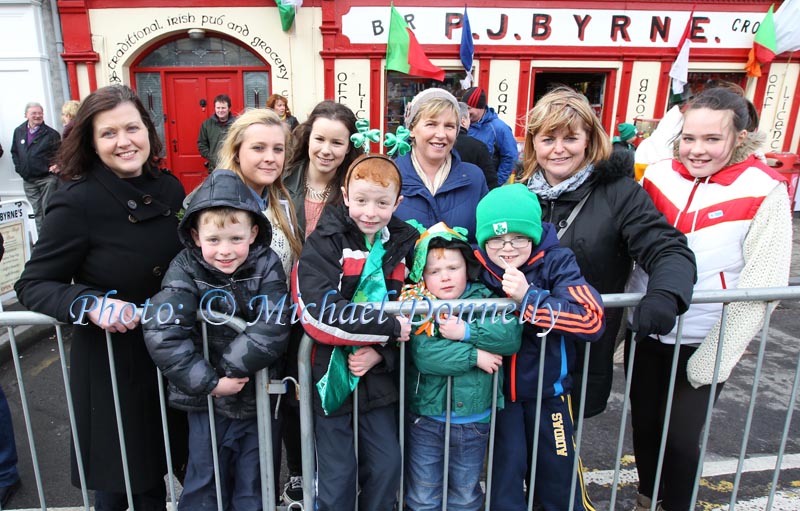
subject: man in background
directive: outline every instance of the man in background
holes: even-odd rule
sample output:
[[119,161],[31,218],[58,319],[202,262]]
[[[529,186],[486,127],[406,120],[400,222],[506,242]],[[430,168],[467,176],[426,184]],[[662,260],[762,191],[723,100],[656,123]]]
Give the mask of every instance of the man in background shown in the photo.
[[235,121],[236,117],[231,114],[231,98],[225,94],[220,94],[214,98],[214,107],[215,113],[201,124],[200,130],[197,143],[198,149],[202,157],[209,161],[206,163],[209,173],[216,168],[218,152],[219,147],[224,139],[231,124]]
[[505,184],[513,171],[518,155],[517,145],[511,128],[500,119],[491,107],[487,107],[485,91],[480,87],[472,87],[462,96],[462,100],[469,108],[469,115],[471,123],[468,134],[484,143],[489,151],[495,164],[498,186]]
[[497,174],[494,162],[485,144],[472,136],[468,135],[468,131],[470,127],[469,107],[464,102],[459,102],[460,126],[454,147],[463,161],[474,164],[483,170],[486,180],[487,186],[490,190],[498,187],[497,178]]
[[[0,508],[7,509],[7,504],[20,485],[20,479],[17,468],[17,454],[12,421],[9,408],[6,397],[1,387],[0,389]],[[4,253],[3,238],[0,234],[0,259],[1,261]],[[3,150],[0,147],[0,156]]]
[[13,135],[11,153],[16,172],[22,177],[25,194],[33,209],[37,232],[40,230],[45,211],[51,195],[57,187],[57,176],[50,171],[51,166],[55,163],[55,156],[61,142],[61,136],[56,130],[44,124],[43,108],[40,103],[31,102],[26,105],[25,110],[26,121],[16,128]]

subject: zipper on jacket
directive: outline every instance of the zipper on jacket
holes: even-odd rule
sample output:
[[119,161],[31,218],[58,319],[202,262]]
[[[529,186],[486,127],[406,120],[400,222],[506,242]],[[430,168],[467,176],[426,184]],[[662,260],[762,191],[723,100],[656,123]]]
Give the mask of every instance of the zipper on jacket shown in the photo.
[[[695,195],[700,186],[700,182],[699,178],[695,178],[692,190],[682,211],[676,216],[675,221],[673,227],[677,228],[681,217],[688,215],[688,210],[692,203]],[[695,217],[697,214],[695,212]]]
[[549,203],[549,207],[550,207],[548,223],[553,223],[553,218],[555,210],[555,206],[556,202],[555,200],[550,200]]

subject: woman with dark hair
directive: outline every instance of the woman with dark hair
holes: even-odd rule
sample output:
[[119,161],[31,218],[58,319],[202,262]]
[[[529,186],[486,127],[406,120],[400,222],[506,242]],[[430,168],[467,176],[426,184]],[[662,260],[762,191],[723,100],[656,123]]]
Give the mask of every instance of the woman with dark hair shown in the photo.
[[[162,275],[181,247],[177,237],[178,213],[185,193],[177,178],[157,168],[162,147],[149,114],[133,90],[126,86],[114,85],[98,89],[84,100],[74,120],[73,131],[61,145],[57,162],[66,181],[53,196],[35,249],[15,287],[19,301],[29,309],[74,325],[70,361],[70,389],[75,407],[77,435],[88,488],[95,490],[95,510],[102,511],[127,509],[128,505],[113,398],[105,332],[111,335],[131,489],[136,510],[165,510],[165,455],[155,366],[145,348],[139,315],[134,314],[131,305],[139,307],[160,289]],[[74,449],[72,459],[72,483],[80,485]]]
[[338,203],[341,199],[341,188],[344,175],[349,166],[362,152],[351,143],[350,136],[357,132],[355,114],[345,105],[326,100],[317,104],[306,121],[299,125],[294,134],[294,143],[291,160],[287,164],[288,172],[285,181],[293,200],[298,219],[299,227],[306,237],[313,231],[325,205],[331,203]]
[[[304,241],[315,228],[327,203],[341,203],[341,188],[344,175],[349,166],[362,151],[355,147],[350,140],[350,136],[357,132],[355,115],[347,106],[331,101],[321,101],[312,111],[308,119],[295,129],[291,159],[286,164],[288,170],[284,183],[290,194],[298,227]],[[300,427],[297,403],[289,392],[289,399],[285,400],[284,411],[283,440],[286,448],[289,479],[284,486],[283,500],[286,505],[302,501],[302,464],[300,449]],[[299,324],[293,328],[287,355],[287,374],[297,377],[296,361],[299,344],[303,331]]]
[[279,116],[282,122],[286,123],[290,131],[297,127],[298,123],[297,118],[292,115],[288,105],[288,100],[285,96],[278,94],[271,94],[267,100],[266,107],[276,112]]

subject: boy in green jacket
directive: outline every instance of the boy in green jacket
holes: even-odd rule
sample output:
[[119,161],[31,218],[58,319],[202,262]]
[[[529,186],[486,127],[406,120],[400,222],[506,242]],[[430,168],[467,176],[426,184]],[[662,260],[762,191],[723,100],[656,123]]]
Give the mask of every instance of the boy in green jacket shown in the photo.
[[[442,508],[447,384],[448,377],[453,377],[451,404],[447,503],[449,508],[463,510],[480,510],[484,495],[479,485],[489,436],[492,396],[493,374],[502,370],[502,357],[514,354],[520,347],[522,327],[516,316],[484,314],[476,307],[471,319],[467,311],[462,314],[433,304],[438,316],[422,325],[411,337],[412,364],[408,374],[409,417],[410,423],[407,437],[408,455],[406,466],[406,508],[412,511]],[[409,278],[418,284],[406,287],[402,298],[443,300],[496,298],[492,292],[477,280],[480,268],[466,237],[466,230],[460,227],[450,228],[441,222],[422,233],[415,249],[414,263]],[[500,383],[498,387],[498,408],[503,404]]]

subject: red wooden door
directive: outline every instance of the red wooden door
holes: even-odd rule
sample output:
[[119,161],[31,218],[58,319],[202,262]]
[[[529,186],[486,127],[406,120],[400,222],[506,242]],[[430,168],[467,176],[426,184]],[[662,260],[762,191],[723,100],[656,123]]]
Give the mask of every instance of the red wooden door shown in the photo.
[[187,193],[200,184],[208,173],[197,147],[197,141],[201,124],[214,113],[214,97],[220,94],[226,94],[232,98],[231,113],[242,110],[242,88],[241,75],[235,71],[220,71],[212,70],[199,72],[194,70],[190,72],[175,71],[165,73],[164,95],[165,101],[165,142],[168,166],[182,182]]

